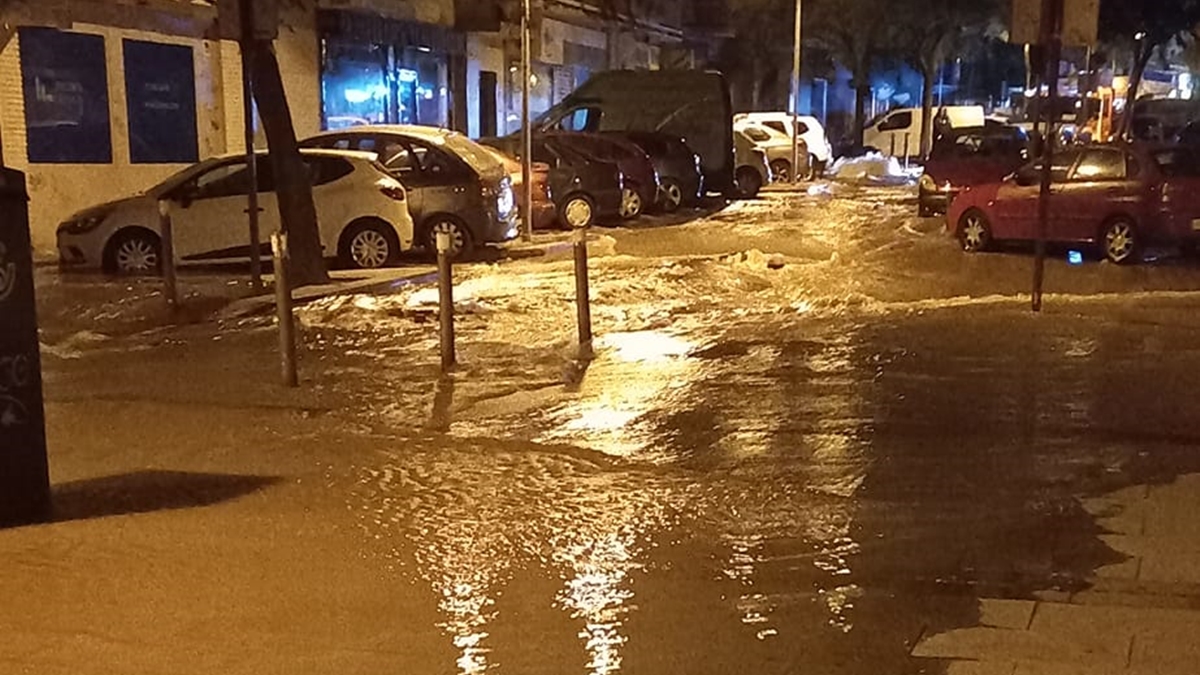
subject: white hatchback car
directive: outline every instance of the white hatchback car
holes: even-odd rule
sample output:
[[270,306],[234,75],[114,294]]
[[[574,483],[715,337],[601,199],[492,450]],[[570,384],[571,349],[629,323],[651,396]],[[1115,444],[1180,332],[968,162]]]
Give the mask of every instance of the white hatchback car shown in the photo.
[[[766,154],[774,181],[790,182],[792,175],[793,143],[792,138],[771,128],[751,123],[741,125],[737,130],[752,141]],[[801,137],[798,148],[799,176],[808,176],[810,171],[810,155],[805,141]]]
[[[111,273],[145,274],[159,271],[161,249],[158,204],[161,199],[169,205],[175,255],[179,264],[190,264],[248,260],[251,254],[247,220],[248,172],[244,154],[215,157],[190,166],[140,194],[80,211],[59,225],[56,238],[62,267],[99,268]],[[321,242],[326,257],[336,257],[341,264],[361,268],[378,268],[395,262],[399,253],[413,244],[413,227],[403,186],[380,165],[373,153],[327,150],[301,150],[301,154],[309,170]],[[271,166],[265,153],[258,154],[259,226],[262,236],[260,256],[270,258],[269,235],[282,227]]]
[[[796,128],[801,138],[807,145],[810,157],[810,163],[818,172],[832,163],[833,150],[823,127],[817,118],[801,114],[796,120]],[[735,128],[752,123],[767,127],[786,135],[790,140],[793,117],[790,112],[756,112],[734,115]]]

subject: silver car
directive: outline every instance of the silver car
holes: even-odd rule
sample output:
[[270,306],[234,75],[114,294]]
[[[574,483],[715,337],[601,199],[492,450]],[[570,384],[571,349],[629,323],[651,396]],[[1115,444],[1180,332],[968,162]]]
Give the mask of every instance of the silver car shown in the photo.
[[516,204],[509,176],[505,166],[481,146],[459,133],[441,128],[413,125],[360,126],[323,133],[300,142],[302,147],[358,150],[378,153],[381,163],[410,191],[409,207],[415,223],[417,244],[433,252],[436,233],[445,231],[451,235],[453,254],[465,256],[478,244],[501,243],[514,238],[518,233]]

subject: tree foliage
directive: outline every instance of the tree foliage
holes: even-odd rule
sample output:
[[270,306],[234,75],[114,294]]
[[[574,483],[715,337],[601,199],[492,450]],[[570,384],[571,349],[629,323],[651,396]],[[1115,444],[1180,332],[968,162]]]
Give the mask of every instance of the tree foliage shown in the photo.
[[[1200,0],[1101,0],[1099,31],[1101,40],[1112,52],[1127,54],[1130,61],[1127,65],[1129,76],[1129,87],[1126,100],[1126,110],[1131,110],[1146,69],[1155,53],[1172,41],[1196,33],[1200,18]],[[1133,116],[1126,114],[1123,120],[1122,134],[1129,135]]]

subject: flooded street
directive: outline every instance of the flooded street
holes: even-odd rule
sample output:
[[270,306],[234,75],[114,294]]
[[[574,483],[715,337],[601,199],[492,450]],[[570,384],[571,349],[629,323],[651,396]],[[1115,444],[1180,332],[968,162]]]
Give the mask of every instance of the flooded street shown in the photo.
[[[1138,576],[1098,602],[1096,593],[1131,556],[1112,540],[1113,495],[1152,490],[1200,470],[1200,400],[1190,391],[1200,364],[1200,266],[1171,256],[1140,267],[1049,262],[1046,312],[1027,311],[1031,258],[1023,251],[964,256],[935,219],[916,219],[912,189],[833,186],[806,194],[771,194],[687,224],[593,232],[592,282],[597,359],[575,361],[571,261],[548,259],[462,266],[456,270],[460,367],[450,375],[439,374],[434,289],[415,285],[389,294],[331,295],[298,310],[304,339],[301,391],[279,390],[271,321],[261,317],[81,338],[60,285],[42,297],[52,475],[59,498],[87,504],[57,524],[0,531],[0,555],[16,572],[1,583],[0,626],[15,638],[0,646],[0,663],[37,664],[19,672],[374,673],[639,673],[990,674],[1083,672],[1068,640],[1060,651],[1003,653],[1004,662],[935,645],[959,631],[999,625],[995,608],[1036,603],[1149,606],[1133,590],[1200,607],[1200,579]],[[1133,647],[1099,666],[1134,673]],[[1168,661],[1153,672],[1185,673],[1186,661]],[[1038,627],[1032,608],[1021,629]]]

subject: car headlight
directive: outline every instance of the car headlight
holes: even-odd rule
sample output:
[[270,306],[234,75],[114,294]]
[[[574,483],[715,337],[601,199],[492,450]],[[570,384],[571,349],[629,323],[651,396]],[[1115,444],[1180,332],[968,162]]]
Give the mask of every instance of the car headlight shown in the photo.
[[99,227],[109,215],[107,211],[85,215],[63,223],[58,229],[63,232],[71,234],[82,234],[93,231]]

